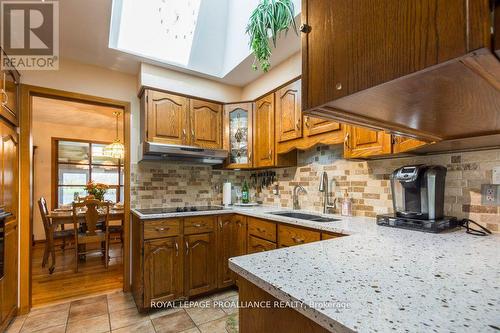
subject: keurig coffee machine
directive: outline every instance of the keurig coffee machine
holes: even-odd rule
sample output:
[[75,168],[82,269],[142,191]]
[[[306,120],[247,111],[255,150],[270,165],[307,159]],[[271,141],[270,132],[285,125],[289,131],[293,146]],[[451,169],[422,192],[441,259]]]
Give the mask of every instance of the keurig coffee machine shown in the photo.
[[382,225],[410,229],[414,229],[431,232],[439,232],[443,230],[453,228],[457,226],[456,218],[444,216],[444,201],[445,181],[447,169],[443,166],[433,165],[411,165],[396,169],[390,176],[394,214],[377,216],[377,224]]

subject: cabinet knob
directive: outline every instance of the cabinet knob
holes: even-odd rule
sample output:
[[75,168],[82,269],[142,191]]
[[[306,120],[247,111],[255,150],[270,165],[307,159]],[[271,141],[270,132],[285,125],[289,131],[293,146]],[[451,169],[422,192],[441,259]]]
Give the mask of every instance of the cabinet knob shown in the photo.
[[179,249],[178,244],[176,241],[175,244],[176,256],[178,256]]
[[299,29],[302,33],[307,33],[311,32],[312,27],[307,24],[302,24]]
[[165,231],[169,229],[169,227],[156,227],[155,230],[161,232],[161,231]]
[[195,227],[202,227],[202,224],[194,224]]
[[189,252],[189,245],[187,241],[185,241],[186,253],[187,256]]
[[335,87],[336,87],[336,90],[340,90],[338,91],[342,90],[343,86],[342,87],[342,83],[338,82],[340,83],[337,83]]

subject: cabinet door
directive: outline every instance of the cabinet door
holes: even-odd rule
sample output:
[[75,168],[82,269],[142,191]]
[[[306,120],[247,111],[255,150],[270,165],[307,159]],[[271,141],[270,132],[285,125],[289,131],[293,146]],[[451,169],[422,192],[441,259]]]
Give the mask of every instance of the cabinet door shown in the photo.
[[344,158],[358,158],[382,155],[391,153],[391,135],[381,131],[371,130],[354,126],[347,126],[344,149]]
[[401,136],[394,136],[393,141],[393,153],[400,153],[410,151],[419,147],[426,145],[427,143],[419,140],[407,137]]
[[274,101],[274,94],[270,94],[255,102],[255,103],[254,144],[255,161],[253,166],[262,167],[273,166],[275,159],[274,155],[275,133],[275,124]]
[[18,151],[17,134],[13,128],[0,121],[0,133],[1,137],[0,148],[0,161],[1,165],[0,170],[0,204],[6,211],[11,213],[17,218],[18,178]]
[[247,217],[239,215],[233,216],[233,222],[236,228],[235,232],[236,234],[236,242],[234,248],[234,256],[238,256],[247,254]]
[[191,139],[191,145],[207,148],[213,148],[218,149],[222,148],[222,105],[205,101],[190,99]]
[[342,131],[340,123],[334,122],[327,120],[319,118],[308,116],[304,116],[304,122],[305,126],[304,131],[304,136],[310,137],[316,135],[337,131]]
[[284,225],[280,224],[278,227],[278,233],[279,247],[288,247],[318,241],[322,238],[320,232],[311,230]]
[[14,71],[5,70],[1,71],[1,75],[0,80],[1,80],[2,96],[0,96],[0,100],[2,105],[0,108],[0,114],[5,118],[11,122],[16,125],[18,124],[18,112],[19,108],[18,104],[19,90],[19,75]]
[[261,239],[252,235],[248,235],[248,254],[263,252],[271,250],[278,248],[277,247],[276,243]]
[[224,149],[229,151],[229,157],[225,168],[235,168],[239,169],[244,168],[251,168],[253,165],[253,103],[241,103],[239,104],[233,104],[225,105],[223,123],[224,123],[223,146]]
[[209,233],[197,234],[185,236],[185,262],[184,266],[185,272],[185,292],[187,296],[193,296],[213,290],[217,287],[217,283],[216,279],[217,275],[216,252],[215,233],[211,232]]
[[1,282],[2,284],[1,309],[1,318],[3,322],[10,314],[11,316],[17,305],[17,272],[18,235],[17,228],[18,224],[17,220],[12,218],[4,225],[4,253],[2,254],[4,257],[3,267],[4,271],[4,276]]
[[217,240],[218,274],[218,279],[217,284],[219,289],[234,284],[232,273],[228,266],[228,259],[233,256],[236,243],[236,227],[232,216],[228,215],[219,216]]
[[302,125],[301,102],[301,81],[298,80],[277,91],[275,94],[276,106],[276,133],[278,142],[282,142],[295,139],[302,137]]
[[147,108],[147,132],[146,139],[150,142],[181,145],[188,145],[188,131],[189,127],[188,120],[188,99],[183,97],[156,91],[146,90]]
[[181,237],[171,237],[167,238],[159,239],[144,242],[144,304],[149,305],[152,300],[160,300],[164,301],[178,299],[182,294],[182,263],[180,251],[181,241]]

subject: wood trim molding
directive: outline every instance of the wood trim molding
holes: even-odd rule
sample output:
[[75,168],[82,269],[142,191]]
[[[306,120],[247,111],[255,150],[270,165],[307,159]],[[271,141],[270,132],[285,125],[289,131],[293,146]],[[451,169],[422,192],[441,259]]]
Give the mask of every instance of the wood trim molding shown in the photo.
[[130,170],[130,145],[131,133],[130,124],[131,114],[129,102],[54,89],[21,84],[20,140],[20,173],[19,227],[20,232],[19,247],[20,251],[19,262],[19,314],[25,314],[29,312],[31,307],[31,281],[32,219],[33,215],[32,198],[32,182],[33,145],[32,134],[32,97],[36,96],[55,99],[79,102],[96,105],[119,108],[123,110],[124,117],[123,126],[125,152],[124,167],[125,176],[124,187],[124,235],[123,268],[123,291],[130,291]]

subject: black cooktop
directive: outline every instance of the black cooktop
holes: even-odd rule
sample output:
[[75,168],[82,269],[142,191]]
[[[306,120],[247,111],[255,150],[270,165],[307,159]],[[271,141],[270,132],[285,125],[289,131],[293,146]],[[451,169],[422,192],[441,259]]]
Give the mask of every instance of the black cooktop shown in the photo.
[[138,212],[145,215],[160,214],[172,213],[181,212],[186,212],[199,211],[201,212],[206,211],[210,211],[223,210],[223,207],[217,206],[186,206],[184,207],[175,207],[157,208],[137,209]]

